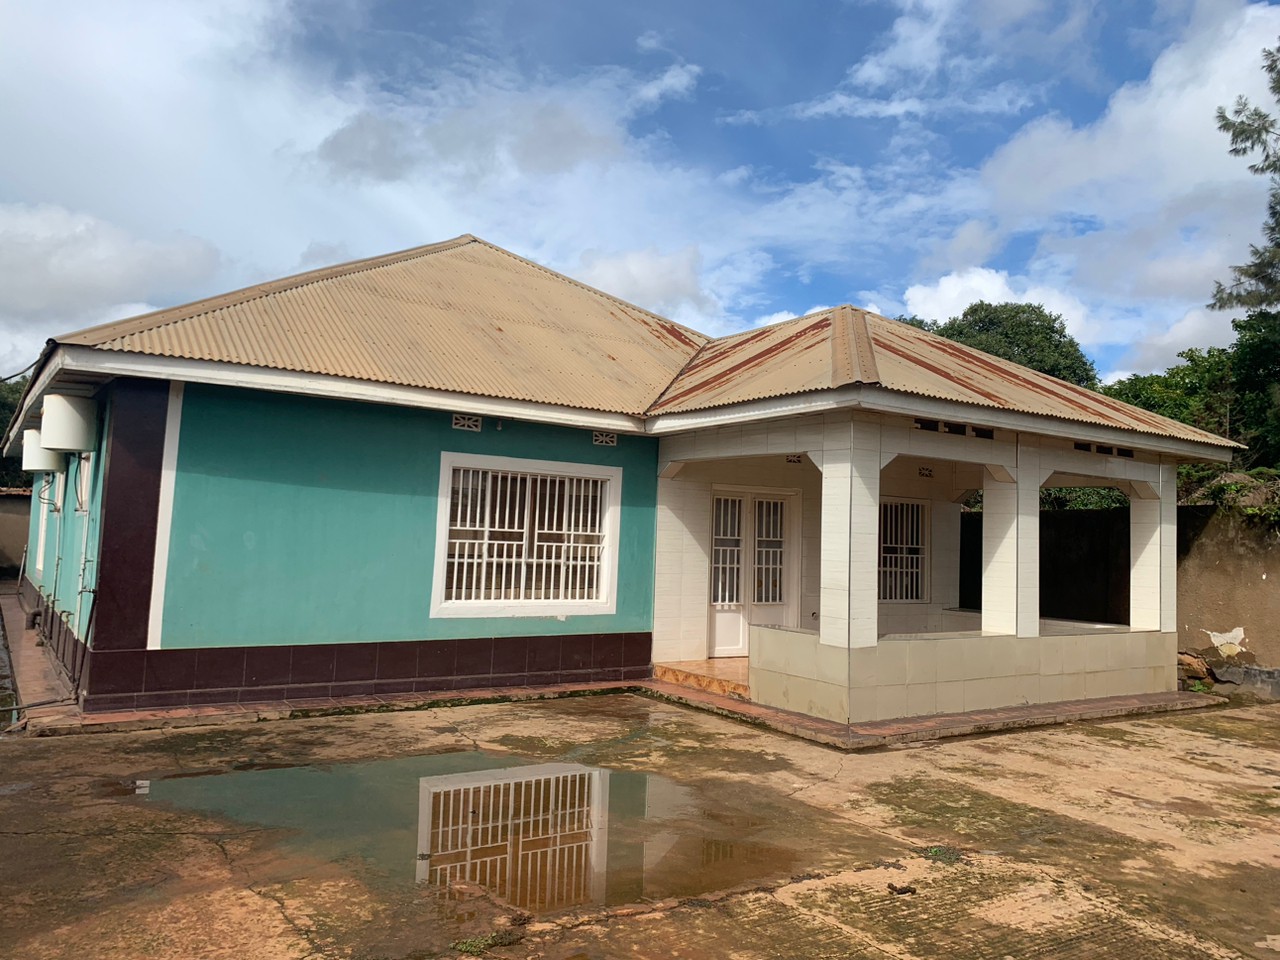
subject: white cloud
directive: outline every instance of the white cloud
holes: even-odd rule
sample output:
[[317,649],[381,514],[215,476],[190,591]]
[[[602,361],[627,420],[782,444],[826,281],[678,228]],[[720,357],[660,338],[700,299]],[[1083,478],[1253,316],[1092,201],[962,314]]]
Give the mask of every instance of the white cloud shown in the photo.
[[752,323],[752,327],[758,328],[817,313],[831,309],[830,305],[819,304],[813,306],[801,312],[779,311],[757,317]]
[[574,272],[583,281],[622,299],[649,307],[666,315],[673,315],[688,307],[705,312],[711,305],[711,297],[703,290],[700,276],[703,258],[695,245],[670,253],[664,253],[655,249],[637,250],[610,256],[591,251],[583,253],[581,269]]
[[1013,302],[1039,304],[1049,311],[1062,316],[1069,332],[1084,346],[1095,346],[1123,341],[1128,331],[1119,325],[1099,321],[1085,304],[1074,295],[1049,285],[1039,284],[1022,277],[1012,277],[1006,272],[987,268],[974,267],[947,274],[930,284],[913,285],[906,290],[904,298],[908,313],[929,320],[944,321],[960,315],[968,305],[978,301],[993,303]]
[[[1261,65],[1260,48],[1280,31],[1280,7],[1200,4],[1177,42],[1165,47],[1146,78],[1116,90],[1098,121],[1078,126],[1052,114],[1031,122],[992,155],[979,172],[994,226],[980,237],[997,249],[1007,237],[1020,232],[1040,237],[1025,271],[1031,276],[1052,275],[1053,286],[1094,307],[1072,331],[1086,344],[1132,342],[1123,364],[1144,373],[1176,361],[1176,352],[1189,346],[1230,342],[1228,320],[1203,309],[1215,281],[1228,276],[1230,264],[1247,259],[1247,244],[1258,235],[1265,202],[1266,180],[1248,174],[1245,162],[1228,154],[1226,138],[1216,129],[1214,110],[1242,93],[1263,104],[1271,102]],[[936,257],[958,263],[957,250],[971,246],[966,223]],[[972,249],[975,263],[982,248]]]
[[900,86],[907,80],[917,80],[923,75],[928,76],[937,72],[948,58],[943,35],[958,11],[957,0],[898,0],[903,13],[895,20],[884,48],[864,58],[850,70],[850,79],[857,86],[870,89]]
[[697,84],[697,79],[702,71],[699,65],[681,63],[671,65],[662,75],[650,81],[643,83],[633,92],[632,99],[634,103],[643,107],[652,107],[667,99],[686,99],[691,95]]
[[1228,346],[1234,339],[1230,315],[1200,307],[1195,307],[1187,311],[1172,324],[1159,326],[1151,333],[1137,342],[1119,360],[1122,365],[1138,372],[1159,371],[1179,362],[1178,353],[1190,347]]
[[115,303],[197,286],[210,280],[219,263],[218,254],[209,244],[190,236],[170,236],[159,242],[142,239],[98,218],[51,205],[0,204],[0,314],[18,323],[55,323],[71,328],[87,314],[100,310],[103,303]]

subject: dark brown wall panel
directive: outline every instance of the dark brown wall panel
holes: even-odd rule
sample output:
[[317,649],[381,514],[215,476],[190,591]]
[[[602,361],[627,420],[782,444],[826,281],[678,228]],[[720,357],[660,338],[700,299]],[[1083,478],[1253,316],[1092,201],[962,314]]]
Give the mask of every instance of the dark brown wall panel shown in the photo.
[[160,483],[169,387],[166,381],[123,379],[112,384],[103,495],[99,562],[92,643],[94,651],[113,651],[146,649]]
[[124,650],[93,652],[93,684],[83,704],[88,711],[195,705],[209,703],[241,703],[482,688],[647,679],[651,674],[651,634],[645,633],[549,637],[485,638],[279,647],[207,648],[196,650]]

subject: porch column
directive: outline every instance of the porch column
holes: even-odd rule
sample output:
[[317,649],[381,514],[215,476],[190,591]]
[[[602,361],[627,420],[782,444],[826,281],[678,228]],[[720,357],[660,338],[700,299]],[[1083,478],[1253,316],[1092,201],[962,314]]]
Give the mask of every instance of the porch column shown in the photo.
[[1016,634],[1018,626],[1017,555],[1018,549],[1017,526],[1018,509],[1017,484],[1012,473],[997,467],[988,466],[984,470],[982,517],[982,591],[981,628],[983,632],[1002,634]]
[[[831,435],[838,432],[829,428],[823,442],[833,443],[818,453],[822,473],[820,549],[820,608],[819,637],[822,644],[847,648],[849,641],[850,495],[852,470],[851,459],[851,445],[839,445],[840,437]],[[850,426],[846,423],[843,429],[844,436],[848,436]]]
[[1159,481],[1150,484],[1134,483],[1130,501],[1130,629],[1137,630],[1176,632],[1176,466],[1164,463],[1161,467]]
[[1017,637],[1038,637],[1040,632],[1040,491],[1048,472],[1041,469],[1039,439],[1018,437],[1017,473]]
[[1161,557],[1160,580],[1161,585],[1160,620],[1160,630],[1167,633],[1178,633],[1177,600],[1177,468],[1175,463],[1161,463]]
[[878,644],[880,483],[881,475],[881,423],[855,420],[852,425],[852,472],[850,494],[849,620],[850,624],[849,646],[854,647],[869,647]]
[[821,544],[820,553],[820,643],[843,647],[874,646],[877,642],[878,618],[878,553],[880,433],[879,423],[832,418],[823,427],[823,449],[809,454],[822,470]]
[[984,471],[983,502],[983,562],[982,631],[1028,637],[1039,636],[1039,492],[1044,479],[1038,443],[1033,439],[1019,438],[1017,464],[1011,469],[989,464]]

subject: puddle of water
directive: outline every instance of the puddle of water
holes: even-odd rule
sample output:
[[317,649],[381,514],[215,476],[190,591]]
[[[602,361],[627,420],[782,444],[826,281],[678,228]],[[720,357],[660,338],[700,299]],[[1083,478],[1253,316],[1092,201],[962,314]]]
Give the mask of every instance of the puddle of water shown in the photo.
[[790,876],[830,851],[829,843],[793,810],[771,810],[740,783],[722,787],[716,796],[654,775],[610,770],[573,763],[539,763],[479,751],[327,766],[240,771],[135,782],[138,802],[162,804],[286,832],[280,842],[291,851],[322,862],[350,864],[353,860],[387,883],[410,888],[420,884],[450,894],[477,888],[521,911],[542,915],[587,905],[615,905],[697,894]]

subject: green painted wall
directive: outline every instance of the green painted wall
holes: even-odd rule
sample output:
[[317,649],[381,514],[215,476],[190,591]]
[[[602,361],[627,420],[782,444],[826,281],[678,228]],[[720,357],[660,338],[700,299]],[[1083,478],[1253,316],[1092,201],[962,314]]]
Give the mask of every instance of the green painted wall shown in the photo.
[[[485,419],[482,433],[454,431],[447,413],[188,384],[184,396],[165,592],[162,647],[173,648],[648,631],[652,625],[657,443],[653,438],[619,436],[617,447],[593,446],[591,432],[519,422]],[[440,450],[622,466],[623,472],[617,614],[593,616],[429,619]]]
[[[34,474],[27,575],[46,597],[51,599],[54,609],[66,616],[73,631],[82,639],[91,609],[91,592],[96,583],[96,562],[101,511],[100,504],[104,458],[102,454],[104,431],[100,429],[98,449],[91,455],[88,509],[77,510],[77,489],[82,462],[76,455],[69,456],[67,469],[56,511],[52,506],[46,512],[45,544],[42,569],[37,572],[35,555],[39,542],[40,493],[44,475]],[[50,496],[57,498],[59,493],[55,479]]]

